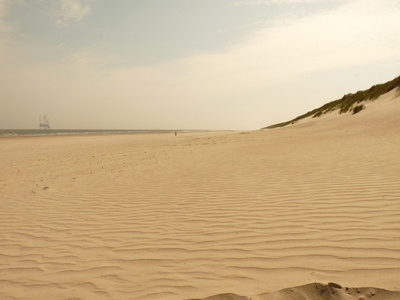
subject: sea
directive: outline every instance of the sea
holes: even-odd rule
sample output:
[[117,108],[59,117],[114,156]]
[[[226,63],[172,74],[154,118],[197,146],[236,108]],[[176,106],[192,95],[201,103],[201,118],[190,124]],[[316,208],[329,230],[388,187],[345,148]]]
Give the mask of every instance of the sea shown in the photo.
[[90,135],[97,134],[95,135],[120,134],[132,134],[155,133],[160,133],[179,132],[182,130],[120,130],[88,129],[90,130],[84,129],[0,129],[0,137],[35,136],[46,136],[69,135]]

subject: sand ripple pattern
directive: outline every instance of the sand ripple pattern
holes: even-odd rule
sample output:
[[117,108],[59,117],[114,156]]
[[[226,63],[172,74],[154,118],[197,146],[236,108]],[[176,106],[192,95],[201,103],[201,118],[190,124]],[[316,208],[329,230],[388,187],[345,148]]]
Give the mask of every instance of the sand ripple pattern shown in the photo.
[[241,295],[255,295],[292,286],[318,281],[346,282],[348,286],[376,286],[376,277],[386,277],[384,288],[400,291],[400,163],[400,135],[377,137],[371,143],[371,136],[348,132],[321,134],[316,131],[300,129],[247,133],[195,134],[140,136],[73,137],[8,140],[1,141],[1,168],[8,177],[1,180],[0,259],[0,299],[177,299],[200,298],[229,291]]

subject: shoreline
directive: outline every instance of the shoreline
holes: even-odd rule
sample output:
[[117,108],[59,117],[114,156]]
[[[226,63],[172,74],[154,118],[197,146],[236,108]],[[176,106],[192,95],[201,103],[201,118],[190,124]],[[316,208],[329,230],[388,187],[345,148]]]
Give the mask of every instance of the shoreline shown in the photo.
[[193,134],[200,133],[224,133],[241,132],[243,131],[229,130],[181,130],[169,131],[165,130],[161,131],[155,131],[157,130],[151,131],[139,130],[136,132],[107,132],[103,133],[99,132],[87,133],[82,133],[76,132],[78,133],[46,134],[38,134],[16,135],[0,135],[0,140],[14,139],[27,138],[39,138],[41,137],[46,138],[69,137],[79,137],[110,136],[122,136],[127,135],[125,136],[146,135],[166,135],[170,134],[175,135],[175,134],[180,135],[185,134],[185,135],[193,133]]

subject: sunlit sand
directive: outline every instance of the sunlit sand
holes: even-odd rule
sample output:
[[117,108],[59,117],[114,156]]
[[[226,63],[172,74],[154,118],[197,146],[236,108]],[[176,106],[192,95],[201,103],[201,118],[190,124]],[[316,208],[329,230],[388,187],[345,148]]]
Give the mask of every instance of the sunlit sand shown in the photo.
[[370,299],[400,299],[398,295],[383,290],[400,291],[400,132],[400,100],[393,91],[368,105],[367,109],[356,115],[333,113],[317,119],[308,119],[284,128],[249,132],[211,132],[90,136],[0,138],[0,206],[0,299],[200,299],[219,294],[228,293],[259,299]]

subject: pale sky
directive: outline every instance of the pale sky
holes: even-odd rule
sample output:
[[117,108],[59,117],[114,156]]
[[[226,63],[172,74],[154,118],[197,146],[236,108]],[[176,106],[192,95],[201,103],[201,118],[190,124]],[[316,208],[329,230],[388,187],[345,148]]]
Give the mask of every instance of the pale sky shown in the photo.
[[0,0],[0,129],[38,129],[39,115],[47,114],[53,129],[256,129],[279,122],[286,121],[348,93],[369,88],[373,84],[386,82],[400,75],[400,0],[394,0],[111,0]]

